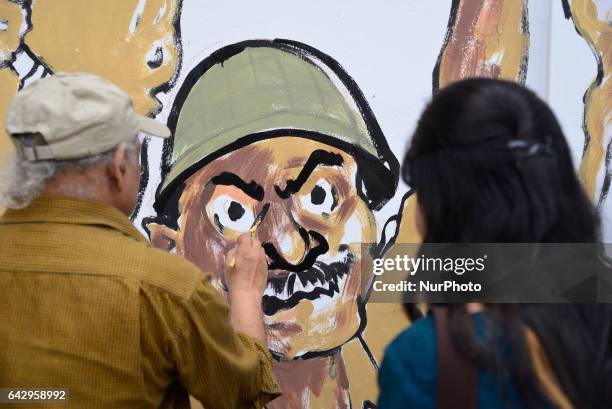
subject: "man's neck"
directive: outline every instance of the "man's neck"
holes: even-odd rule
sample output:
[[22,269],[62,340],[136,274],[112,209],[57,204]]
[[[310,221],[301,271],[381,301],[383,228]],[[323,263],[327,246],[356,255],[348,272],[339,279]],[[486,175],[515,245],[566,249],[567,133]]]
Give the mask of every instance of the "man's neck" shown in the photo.
[[330,408],[349,409],[350,403],[348,389],[348,380],[342,354],[338,351],[331,355],[301,360],[281,361],[275,363],[274,371],[280,385],[283,395],[266,406],[271,409],[291,408],[295,409],[318,408]]
[[85,200],[93,201],[111,206],[117,208],[111,197],[97,180],[96,175],[73,173],[64,173],[52,179],[41,193],[40,196],[55,197],[64,197]]

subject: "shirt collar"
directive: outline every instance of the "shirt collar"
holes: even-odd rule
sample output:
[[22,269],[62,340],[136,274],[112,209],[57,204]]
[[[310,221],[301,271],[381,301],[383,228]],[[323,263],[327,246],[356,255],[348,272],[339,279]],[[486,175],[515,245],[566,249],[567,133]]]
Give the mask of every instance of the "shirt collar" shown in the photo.
[[109,227],[137,240],[143,242],[147,242],[146,238],[137,230],[126,216],[116,208],[99,202],[65,197],[56,197],[44,196],[33,200],[30,205],[23,209],[8,209],[0,219],[0,224],[25,223],[52,223],[84,225]]

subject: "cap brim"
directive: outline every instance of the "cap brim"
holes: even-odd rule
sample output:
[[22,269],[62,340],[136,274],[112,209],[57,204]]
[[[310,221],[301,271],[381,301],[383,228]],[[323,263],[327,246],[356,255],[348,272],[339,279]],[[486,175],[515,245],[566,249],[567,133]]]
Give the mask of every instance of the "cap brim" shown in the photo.
[[164,124],[160,122],[150,118],[138,115],[137,116],[140,126],[140,131],[152,136],[163,138],[167,138],[171,136],[171,132],[168,127]]

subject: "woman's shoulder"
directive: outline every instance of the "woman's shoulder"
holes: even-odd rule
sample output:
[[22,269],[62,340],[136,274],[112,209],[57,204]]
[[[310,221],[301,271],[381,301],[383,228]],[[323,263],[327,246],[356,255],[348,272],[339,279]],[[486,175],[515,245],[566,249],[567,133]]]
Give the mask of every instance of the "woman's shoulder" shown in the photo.
[[[416,321],[403,331],[389,344],[385,350],[385,360],[393,360],[407,371],[411,372],[415,369],[415,379],[426,380],[431,380],[436,378],[437,365],[437,334],[435,320],[432,314],[429,314],[425,317]],[[481,336],[485,326],[484,323],[485,317],[480,313],[476,313],[473,317],[477,333]]]
[[379,404],[380,409],[395,409],[409,407],[424,409],[434,409],[437,405],[436,397],[437,379],[436,336],[433,317],[428,316],[415,322],[405,330],[400,333],[385,350],[385,356],[379,374],[380,397]]
[[435,376],[436,360],[437,360],[436,351],[437,341],[434,318],[429,315],[417,321],[416,321],[396,337],[385,350],[385,359],[393,359],[397,361],[405,368],[418,368],[420,377],[425,374],[427,379]]

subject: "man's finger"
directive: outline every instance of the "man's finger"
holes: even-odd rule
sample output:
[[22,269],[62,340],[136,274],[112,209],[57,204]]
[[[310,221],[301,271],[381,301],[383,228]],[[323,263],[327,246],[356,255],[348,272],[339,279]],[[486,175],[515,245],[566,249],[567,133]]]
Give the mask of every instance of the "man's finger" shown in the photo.
[[259,256],[267,266],[268,259],[264,249],[263,246],[262,247],[260,243],[259,246]]
[[225,263],[227,267],[233,268],[233,263],[235,266],[236,256],[236,247],[232,248],[228,251],[226,252]]
[[246,234],[243,234],[238,237],[237,242],[238,246],[241,246],[250,247],[251,243],[250,245],[251,238],[250,235]]
[[257,251],[258,250],[263,250],[261,243],[257,238],[251,237],[250,236],[251,243],[253,250]]

